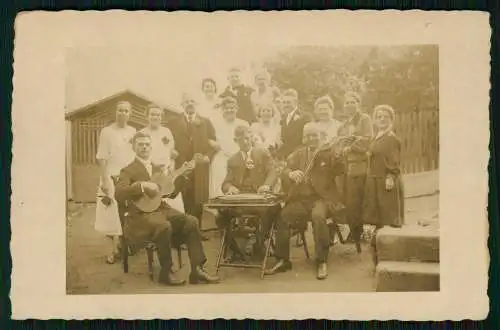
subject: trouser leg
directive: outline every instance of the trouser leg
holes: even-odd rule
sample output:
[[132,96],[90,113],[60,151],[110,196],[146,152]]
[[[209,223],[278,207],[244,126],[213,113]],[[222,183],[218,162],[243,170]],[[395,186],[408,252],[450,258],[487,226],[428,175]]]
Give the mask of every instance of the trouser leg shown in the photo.
[[313,232],[315,246],[316,262],[321,263],[327,262],[329,250],[330,240],[329,229],[326,220],[328,213],[328,205],[323,200],[319,200],[314,203],[311,213]]
[[172,228],[171,224],[167,221],[165,221],[165,215],[162,213],[154,213],[149,216],[148,222],[152,227],[152,240],[155,244],[158,251],[158,256],[161,267],[166,271],[170,271],[173,264],[171,252],[172,246]]
[[359,241],[361,235],[363,230],[362,213],[364,196],[365,192],[365,188],[366,176],[349,176],[345,178],[344,192],[345,196],[346,213],[347,221],[349,224],[350,232],[350,236],[353,241]]
[[307,209],[302,202],[297,201],[286,204],[281,213],[281,216],[276,219],[276,244],[275,255],[277,259],[290,260],[290,243],[291,227],[304,227],[308,220],[309,216]]
[[174,209],[170,209],[167,214],[167,221],[171,224],[173,240],[179,244],[186,244],[192,269],[197,266],[201,266],[206,262],[206,258],[202,243],[201,234],[198,226],[198,222],[196,218],[190,215],[183,214]]

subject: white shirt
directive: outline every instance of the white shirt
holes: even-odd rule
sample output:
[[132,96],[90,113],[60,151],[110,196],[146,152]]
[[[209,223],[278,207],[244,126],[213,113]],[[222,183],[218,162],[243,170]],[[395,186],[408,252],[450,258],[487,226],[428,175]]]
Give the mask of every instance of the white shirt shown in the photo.
[[241,150],[240,151],[242,155],[244,161],[247,162],[249,160],[251,160],[251,153],[253,148],[250,148],[249,151],[246,152]]
[[103,128],[100,134],[96,159],[101,160],[105,160],[107,163],[107,171],[110,176],[116,176],[120,174],[121,169],[125,167],[132,162],[135,156],[132,146],[131,141],[136,132],[135,128],[128,125],[122,128],[117,126],[115,123]]
[[141,130],[141,131],[150,135],[152,139],[151,161],[155,164],[160,165],[164,165],[168,168],[172,163],[171,155],[175,145],[174,138],[170,130],[163,126],[153,129],[147,127]]
[[196,117],[196,113],[194,114],[188,114],[186,113],[184,114],[186,119],[188,123],[193,123]]

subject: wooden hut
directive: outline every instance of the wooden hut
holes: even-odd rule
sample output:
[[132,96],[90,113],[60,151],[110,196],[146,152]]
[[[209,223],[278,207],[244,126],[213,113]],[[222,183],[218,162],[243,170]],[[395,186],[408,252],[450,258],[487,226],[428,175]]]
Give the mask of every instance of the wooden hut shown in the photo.
[[[94,202],[96,198],[96,191],[99,179],[99,168],[95,157],[97,152],[98,140],[101,129],[114,121],[116,105],[117,101],[129,101],[132,105],[132,112],[130,117],[129,124],[137,129],[140,129],[147,125],[146,110],[147,105],[154,102],[145,97],[129,90],[125,90],[98,101],[97,101],[78,109],[71,111],[66,114],[66,133],[67,139],[66,148],[66,168],[67,198],[77,202]],[[164,124],[174,117],[179,115],[177,111],[172,107],[164,107],[165,112],[164,119]]]

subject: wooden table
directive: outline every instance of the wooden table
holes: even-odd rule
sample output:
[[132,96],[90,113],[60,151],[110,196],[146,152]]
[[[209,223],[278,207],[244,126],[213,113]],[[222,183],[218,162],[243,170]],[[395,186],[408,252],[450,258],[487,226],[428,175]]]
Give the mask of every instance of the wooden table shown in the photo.
[[[236,201],[232,202],[222,202],[215,199],[206,204],[205,207],[215,209],[219,211],[230,210],[239,216],[231,218],[229,223],[223,230],[221,241],[216,263],[216,273],[218,273],[221,267],[244,268],[258,268],[262,271],[260,275],[263,279],[270,251],[271,243],[271,238],[274,231],[275,221],[273,221],[267,233],[263,227],[263,220],[261,216],[267,213],[273,209],[281,206],[281,199],[274,197],[261,202],[241,202]],[[225,262],[228,250],[228,241],[234,239],[234,232],[237,228],[236,219],[249,219],[251,218],[256,219],[258,225],[256,229],[256,235],[257,243],[261,248],[264,244],[264,257],[261,264],[256,264],[229,262]]]

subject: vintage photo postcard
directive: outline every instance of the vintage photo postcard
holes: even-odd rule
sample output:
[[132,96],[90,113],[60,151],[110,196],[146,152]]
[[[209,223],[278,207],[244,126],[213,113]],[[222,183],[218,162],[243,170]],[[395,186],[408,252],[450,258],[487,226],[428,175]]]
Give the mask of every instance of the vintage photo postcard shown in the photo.
[[12,199],[12,307],[14,318],[100,318],[147,319],[151,318],[366,319],[431,320],[483,319],[488,314],[487,185],[488,179],[490,32],[487,14],[475,12],[355,11],[283,12],[78,12],[74,11],[21,13],[17,18],[14,60]]

